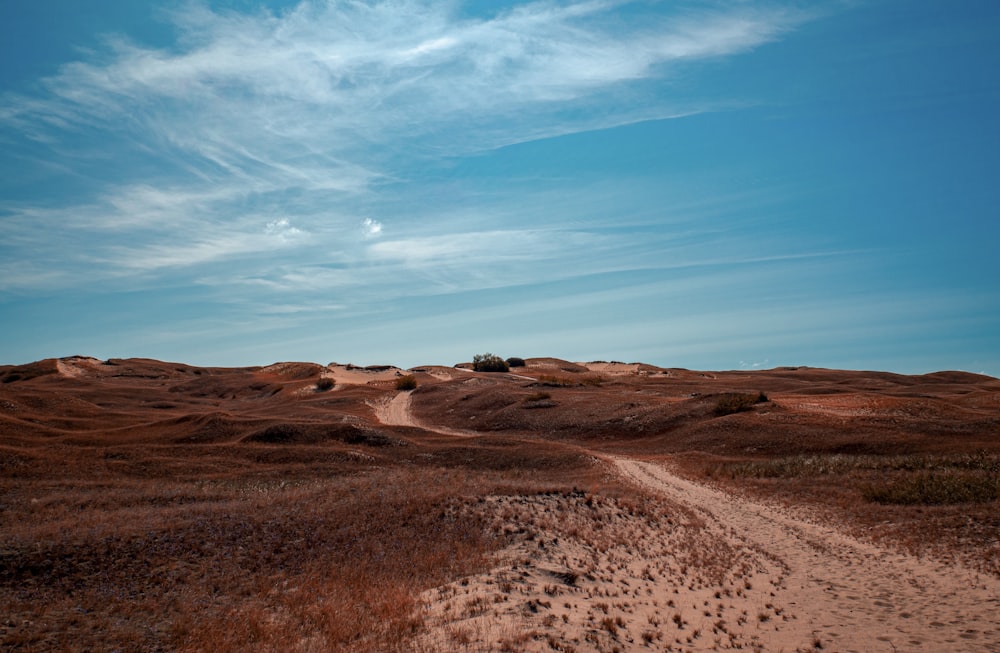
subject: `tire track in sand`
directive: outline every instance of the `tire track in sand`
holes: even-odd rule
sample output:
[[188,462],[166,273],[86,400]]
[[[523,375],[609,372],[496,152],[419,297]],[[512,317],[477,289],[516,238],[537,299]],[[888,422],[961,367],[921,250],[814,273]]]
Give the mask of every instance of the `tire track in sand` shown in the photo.
[[768,650],[791,650],[805,638],[824,643],[824,650],[847,651],[953,651],[1000,652],[1000,580],[956,566],[949,566],[889,551],[851,537],[832,528],[807,522],[767,505],[742,499],[681,478],[657,464],[621,458],[613,460],[624,477],[694,510],[705,520],[707,527],[736,546],[748,547],[764,554],[774,565],[782,580],[775,596],[793,617],[763,640]]

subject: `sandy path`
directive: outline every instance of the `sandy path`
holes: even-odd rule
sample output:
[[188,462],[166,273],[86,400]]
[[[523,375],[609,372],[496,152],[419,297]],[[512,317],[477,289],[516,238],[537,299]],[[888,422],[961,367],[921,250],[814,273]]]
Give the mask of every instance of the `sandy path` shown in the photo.
[[847,536],[831,528],[805,522],[769,506],[741,499],[680,478],[659,465],[620,458],[615,463],[625,477],[696,511],[711,529],[737,547],[747,547],[764,553],[780,571],[781,580],[774,599],[784,605],[791,618],[761,638],[766,650],[793,650],[810,639],[824,643],[824,650],[851,651],[1000,651],[1000,581],[959,567],[950,567],[887,551]]
[[408,391],[402,391],[390,397],[385,398],[379,401],[370,403],[379,422],[388,426],[399,426],[419,428],[428,431],[458,437],[476,437],[480,434],[437,426],[432,426],[421,423],[412,413],[412,394]]
[[400,392],[386,400],[370,404],[375,411],[376,418],[383,424],[393,426],[400,426],[419,427],[411,411],[411,392]]

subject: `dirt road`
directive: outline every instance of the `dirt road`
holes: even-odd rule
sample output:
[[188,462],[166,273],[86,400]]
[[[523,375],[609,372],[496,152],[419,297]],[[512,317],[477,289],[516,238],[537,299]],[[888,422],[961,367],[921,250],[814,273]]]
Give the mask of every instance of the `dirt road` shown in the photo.
[[659,465],[621,458],[614,461],[621,473],[633,482],[691,508],[705,520],[707,527],[737,547],[749,547],[762,553],[783,579],[774,594],[791,618],[782,622],[762,640],[768,650],[792,650],[803,641],[832,642],[824,650],[851,651],[1000,651],[1000,581],[967,570],[893,553],[857,540],[828,527],[809,523],[772,507],[744,500],[681,478]]

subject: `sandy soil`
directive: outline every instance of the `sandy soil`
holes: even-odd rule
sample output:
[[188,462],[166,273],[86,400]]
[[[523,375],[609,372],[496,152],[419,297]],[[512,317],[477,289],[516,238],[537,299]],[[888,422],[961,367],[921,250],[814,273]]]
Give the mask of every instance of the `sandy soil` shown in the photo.
[[518,537],[489,571],[424,593],[427,633],[417,644],[421,651],[714,651],[718,650],[875,652],[924,651],[1000,651],[1000,583],[997,579],[879,549],[827,527],[806,522],[775,508],[743,500],[680,478],[659,465],[622,458],[613,461],[618,473],[662,499],[653,507],[589,496],[487,497],[481,509],[496,520],[495,529]]
[[581,495],[487,498],[481,509],[496,520],[494,527],[517,538],[490,571],[424,593],[424,617],[429,629],[419,643],[427,651],[588,651],[661,650],[688,651],[762,648],[771,625],[759,622],[759,614],[766,613],[768,621],[782,619],[781,608],[773,604],[769,579],[759,571],[766,560],[757,552],[732,549],[704,528],[699,519],[666,502],[638,506],[632,502]]
[[615,462],[626,477],[697,511],[710,527],[734,547],[750,547],[764,552],[783,581],[775,596],[793,617],[765,639],[767,650],[788,650],[812,634],[833,650],[856,651],[1000,651],[1000,583],[996,578],[884,550],[845,535],[833,529],[804,521],[776,508],[749,501],[682,479],[659,465],[620,458]]
[[338,365],[330,364],[326,369],[322,376],[333,378],[338,385],[362,385],[374,382],[391,382],[405,372],[399,368],[394,367],[374,370],[344,365]]
[[370,403],[375,412],[375,416],[382,424],[391,426],[420,427],[411,410],[411,392],[400,392],[394,395],[384,397]]
[[[674,508],[665,531],[661,517],[639,516],[612,503],[596,506],[565,497],[522,498],[494,497],[487,500],[503,532],[527,532],[527,538],[508,549],[490,572],[430,591],[424,597],[429,633],[421,642],[427,649],[487,651],[611,651],[659,649],[689,651],[749,649],[763,651],[1000,651],[1000,580],[965,569],[888,551],[853,538],[830,527],[811,523],[780,509],[744,499],[683,479],[661,465],[624,458],[613,459],[617,473],[643,489],[667,499]],[[385,424],[420,426],[412,416],[409,393],[398,393],[377,412]]]

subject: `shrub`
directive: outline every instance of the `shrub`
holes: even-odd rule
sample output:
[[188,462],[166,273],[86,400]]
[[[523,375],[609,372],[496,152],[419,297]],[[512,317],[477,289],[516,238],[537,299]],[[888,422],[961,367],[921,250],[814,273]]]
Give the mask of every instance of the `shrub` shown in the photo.
[[411,374],[402,376],[396,378],[395,385],[396,390],[403,391],[408,391],[416,389],[418,384],[415,376]]
[[512,357],[507,359],[506,358],[506,362],[510,368],[519,367],[525,367],[527,362],[522,358],[516,357]]
[[326,391],[330,390],[334,387],[335,383],[334,379],[329,377],[322,377],[317,381],[316,386],[318,391]]
[[507,362],[500,357],[490,353],[475,355],[473,359],[473,369],[478,372],[509,372],[509,366]]

